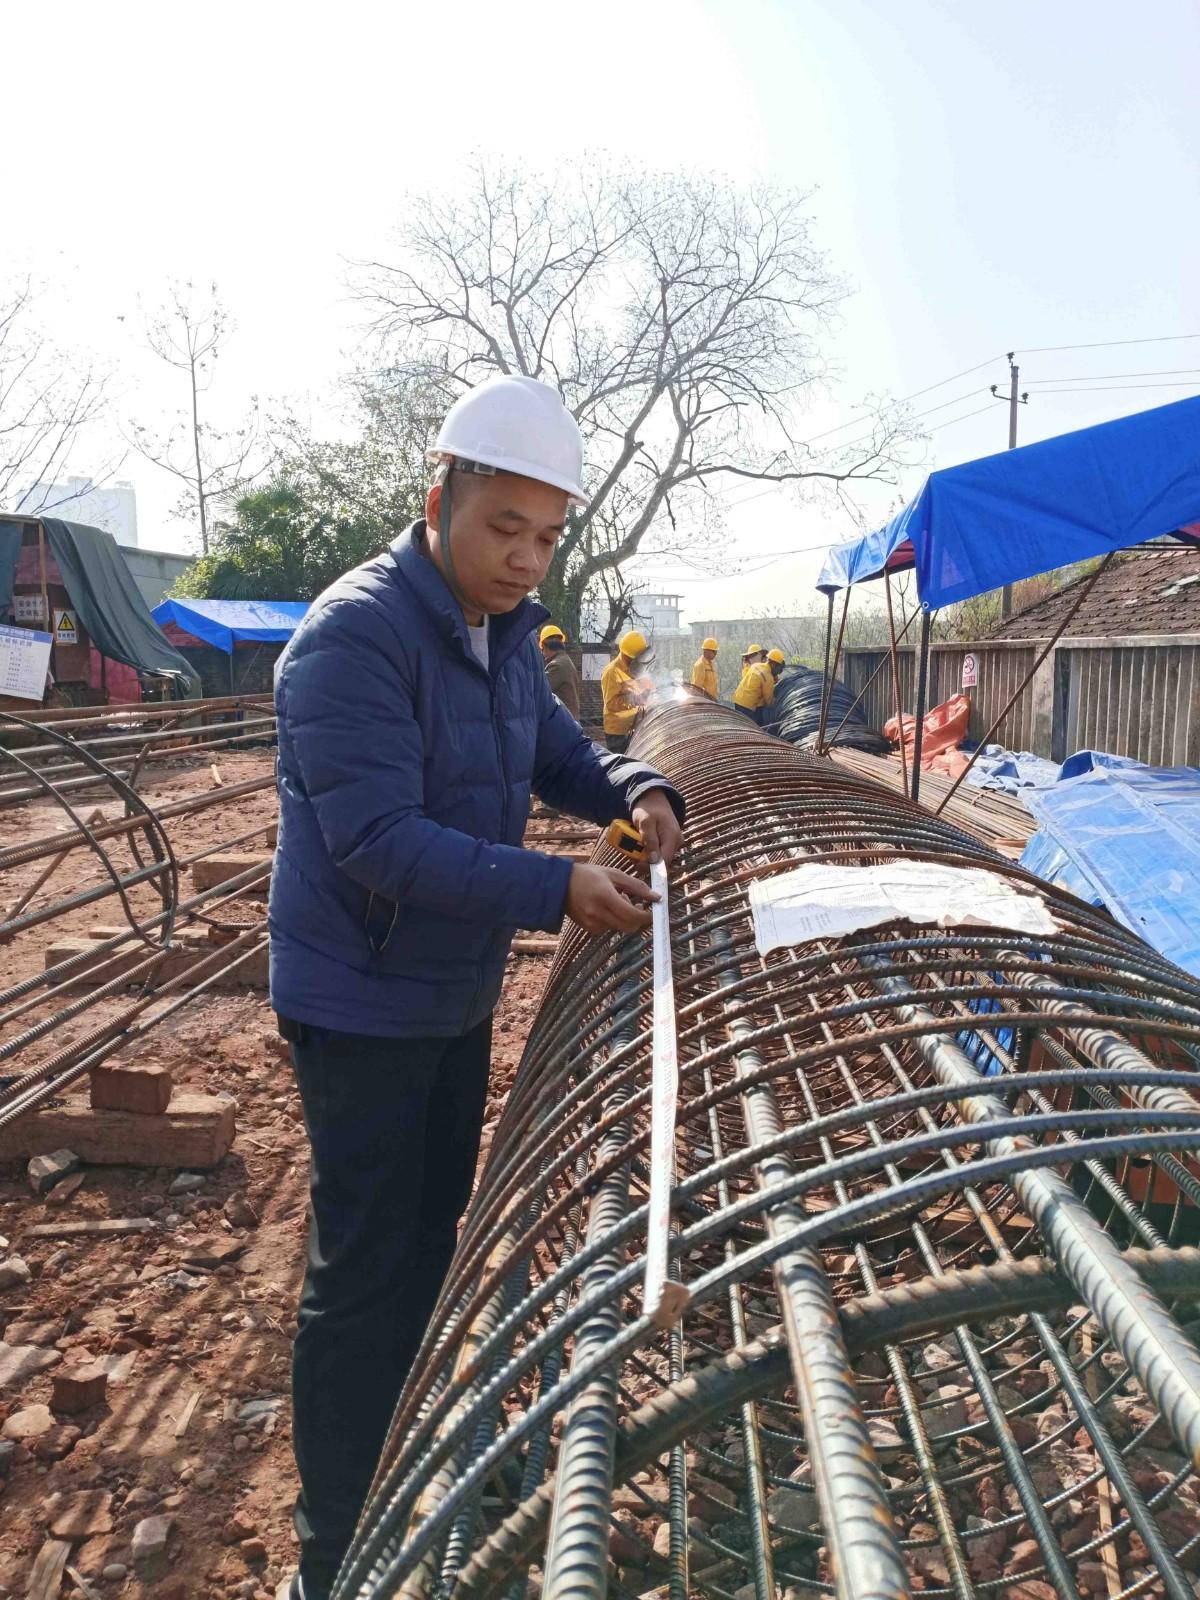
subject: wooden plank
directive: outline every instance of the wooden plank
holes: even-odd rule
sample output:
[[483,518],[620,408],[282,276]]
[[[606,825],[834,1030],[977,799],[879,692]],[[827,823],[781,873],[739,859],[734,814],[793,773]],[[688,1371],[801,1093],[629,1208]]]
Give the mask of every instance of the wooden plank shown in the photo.
[[[100,955],[63,981],[70,990],[91,988],[111,981],[145,960],[150,952],[140,944]],[[156,986],[187,972],[202,959],[211,956],[215,944],[209,939],[193,942],[190,938],[186,947],[173,947],[156,970]],[[213,987],[222,991],[267,986],[269,973],[269,955],[265,944],[263,949],[231,973],[218,979]],[[56,942],[45,950],[45,967],[49,968],[81,954],[86,955],[95,942],[90,939],[69,939]]]
[[49,1538],[41,1548],[32,1568],[26,1594],[26,1600],[55,1600],[60,1593],[63,1576],[72,1548],[69,1542]]
[[118,1236],[156,1231],[158,1224],[150,1217],[114,1219],[110,1218],[67,1220],[32,1225],[24,1231],[23,1238],[66,1239],[88,1236]]
[[[146,962],[153,952],[138,940],[120,949],[101,952],[62,981],[71,989],[86,989],[107,983]],[[48,969],[81,955],[87,955],[95,949],[96,941],[90,938],[61,939],[45,948],[44,965]],[[173,949],[163,959],[156,971],[156,980],[160,983],[183,972],[195,959],[194,953],[181,949]]]
[[206,1094],[177,1093],[162,1116],[91,1108],[86,1098],[70,1098],[59,1105],[32,1112],[0,1130],[0,1159],[26,1158],[66,1148],[75,1152],[85,1164],[177,1167],[200,1171],[213,1167],[229,1152],[235,1133],[236,1101]]
[[186,1434],[193,1415],[204,1391],[196,1389],[186,1404],[175,1425],[174,1432],[175,1439],[180,1439]]
[[[252,867],[259,866],[270,866],[273,859],[272,855],[259,852],[227,852],[209,856],[194,862],[191,869],[193,886],[197,893],[225,882]],[[267,893],[269,878],[264,878],[261,886],[257,886],[253,892]]]

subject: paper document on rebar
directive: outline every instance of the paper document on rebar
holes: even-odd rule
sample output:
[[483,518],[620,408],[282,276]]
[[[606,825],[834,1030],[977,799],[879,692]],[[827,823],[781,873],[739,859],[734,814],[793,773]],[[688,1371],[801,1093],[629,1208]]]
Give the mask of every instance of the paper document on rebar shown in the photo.
[[987,926],[1037,935],[1055,932],[1057,925],[1039,894],[1021,892],[1011,881],[987,869],[954,867],[930,862],[896,861],[862,866],[812,862],[787,873],[754,882],[749,893],[759,954],[823,937],[836,937],[900,919],[943,927]]

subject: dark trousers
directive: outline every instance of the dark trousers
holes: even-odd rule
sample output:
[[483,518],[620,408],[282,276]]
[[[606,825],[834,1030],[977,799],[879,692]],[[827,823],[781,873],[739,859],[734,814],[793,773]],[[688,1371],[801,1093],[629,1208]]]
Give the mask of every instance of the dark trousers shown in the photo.
[[621,735],[605,734],[605,743],[608,750],[617,753],[625,753],[630,742],[630,735]]
[[491,1018],[460,1039],[382,1039],[281,1022],[289,1042],[312,1149],[308,1252],[293,1359],[293,1440],[301,1487],[294,1517],[301,1542],[301,1573],[306,1600],[326,1600],[357,1523],[401,1389],[426,1328],[456,1243],[457,1226],[470,1198],[484,1115],[491,1043]]
[[761,727],[763,713],[761,708],[749,708],[735,703],[735,708],[757,725]]

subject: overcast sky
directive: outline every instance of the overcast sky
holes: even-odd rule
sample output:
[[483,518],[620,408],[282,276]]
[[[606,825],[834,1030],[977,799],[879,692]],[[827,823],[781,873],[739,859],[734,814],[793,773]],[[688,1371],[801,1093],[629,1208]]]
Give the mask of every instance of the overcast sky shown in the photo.
[[[1008,0],[1002,7],[938,0],[612,0],[601,5],[459,3],[448,9],[344,1],[334,8],[216,0],[204,7],[66,3],[9,8],[5,22],[5,137],[0,158],[5,225],[0,281],[29,268],[45,286],[40,311],[57,338],[113,364],[122,413],[154,424],[177,397],[139,340],[139,301],[155,301],[169,276],[216,280],[240,327],[220,377],[219,404],[232,419],[253,394],[321,403],[356,351],[355,311],[345,298],[345,261],[382,250],[403,191],[435,181],[476,147],[537,162],[601,149],[660,168],[692,166],[812,188],[818,239],[855,288],[833,342],[837,391],[813,409],[811,431],[850,418],[866,393],[922,394],[930,465],[946,465],[1004,447],[1008,420],[986,385],[1008,383],[1004,351],[1015,347],[1031,402],[1020,414],[1022,443],[1180,398],[1200,388],[1196,263],[1200,256],[1195,86],[1200,77],[1196,0]],[[766,559],[852,534],[846,520],[782,494],[738,486],[728,497],[733,552],[749,575],[706,580],[655,563],[646,578],[683,594],[690,618],[809,607],[822,552]],[[141,543],[183,549],[187,530],[169,517],[175,489],[158,470],[133,457],[121,469],[137,486]],[[896,490],[860,497],[864,514],[882,519]]]

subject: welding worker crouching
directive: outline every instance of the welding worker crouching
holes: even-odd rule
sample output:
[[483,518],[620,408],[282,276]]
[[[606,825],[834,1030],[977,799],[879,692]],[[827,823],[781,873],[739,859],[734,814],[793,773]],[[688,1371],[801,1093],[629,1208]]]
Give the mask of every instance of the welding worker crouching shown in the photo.
[[742,674],[733,694],[733,704],[759,726],[762,721],[762,712],[773,697],[774,681],[770,676],[766,663],[766,652],[761,645],[754,643],[748,646],[742,657]]
[[650,690],[649,683],[638,678],[638,669],[647,667],[653,658],[647,638],[637,630],[630,630],[619,641],[617,655],[604,670],[601,676],[603,723],[606,744],[610,752],[624,753],[634,730],[643,713]]
[[472,1188],[488,1089],[492,1021],[515,929],[557,931],[566,915],[589,933],[646,929],[654,893],[634,876],[522,848],[531,797],[602,827],[622,819],[638,829],[651,855],[670,863],[681,842],[683,799],[653,768],[596,748],[549,688],[535,633],[548,614],[526,597],[545,578],[570,505],[584,504],[579,429],[554,389],[524,376],[502,376],[476,386],[452,406],[439,435],[425,514],[381,555],[345,575],[315,601],[276,666],[280,822],[269,906],[271,999],[300,1090],[312,1154],[307,1264],[293,1357],[293,1438],[301,1488],[295,1516],[302,1556],[292,1595],[327,1600],[376,1468],[391,1418],[429,1326]]
[[777,648],[766,651],[757,645],[751,645],[743,655],[743,674],[733,696],[735,706],[760,727],[768,720],[767,713],[774,699],[775,687],[786,661],[783,651]]

